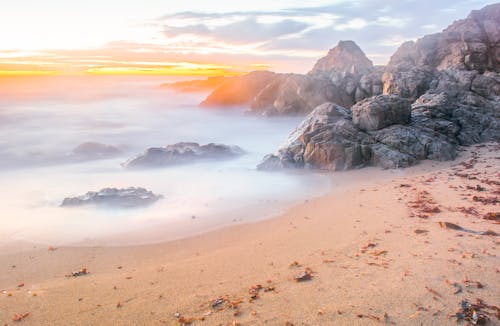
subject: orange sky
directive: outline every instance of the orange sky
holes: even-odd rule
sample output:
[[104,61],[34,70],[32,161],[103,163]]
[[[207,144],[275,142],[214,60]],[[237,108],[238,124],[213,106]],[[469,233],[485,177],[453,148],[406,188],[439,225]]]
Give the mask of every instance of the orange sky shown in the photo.
[[64,0],[17,0],[4,2],[0,11],[0,76],[110,74],[193,76],[233,75],[257,69],[267,69],[279,72],[306,73],[315,61],[341,40],[355,40],[375,64],[384,64],[402,42],[440,31],[454,20],[465,17],[471,9],[478,9],[493,1],[483,0],[445,0],[441,1],[359,0],[254,0],[250,1],[208,0],[105,0],[68,1]]

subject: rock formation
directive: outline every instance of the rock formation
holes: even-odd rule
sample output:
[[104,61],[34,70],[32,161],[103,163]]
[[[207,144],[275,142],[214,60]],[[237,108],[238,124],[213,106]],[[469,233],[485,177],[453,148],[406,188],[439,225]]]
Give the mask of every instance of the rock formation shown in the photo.
[[93,204],[93,205],[114,207],[129,208],[149,205],[164,197],[153,193],[144,188],[137,187],[121,188],[104,188],[96,192],[90,191],[83,195],[75,197],[66,197],[61,204],[61,207],[72,207]]
[[244,154],[243,150],[237,146],[230,146],[222,144],[217,144],[211,143],[201,146],[197,143],[185,142],[181,142],[172,145],[168,145],[164,147],[156,147],[148,148],[144,153],[133,158],[122,164],[126,168],[162,167],[172,165],[195,162],[201,160],[213,160],[234,158]]
[[[473,12],[465,19],[455,22],[441,33],[423,37],[416,42],[408,42],[402,45],[392,57],[382,76],[384,96],[372,91],[372,96],[356,104],[349,110],[332,103],[323,104],[316,108],[290,136],[284,145],[275,153],[265,157],[259,168],[270,169],[288,167],[301,168],[308,167],[335,170],[341,170],[360,166],[373,165],[389,168],[405,167],[414,164],[423,159],[448,160],[455,158],[457,146],[487,141],[500,141],[500,4],[495,4]],[[354,67],[354,63],[344,58],[346,69],[353,73],[370,72],[368,62],[359,59],[360,67]],[[321,59],[312,72],[328,70],[328,63],[332,66],[333,76],[337,67],[331,60]],[[340,75],[341,85],[347,84],[344,75]],[[352,95],[353,86],[345,90]]]
[[117,147],[110,145],[94,142],[86,142],[76,146],[68,156],[72,160],[92,160],[108,158],[115,157],[121,153],[121,152]]
[[334,102],[345,107],[350,107],[356,102],[373,95],[381,94],[383,88],[381,79],[382,71],[380,67],[374,67],[372,63],[355,43],[351,41],[340,41],[324,58],[320,59],[311,72],[306,75],[296,74],[275,74],[268,72],[252,72],[246,75],[232,78],[219,87],[199,105],[203,107],[215,107],[245,105],[250,105],[250,112],[266,115],[289,115],[300,114],[304,115],[310,112],[317,106],[326,102]]

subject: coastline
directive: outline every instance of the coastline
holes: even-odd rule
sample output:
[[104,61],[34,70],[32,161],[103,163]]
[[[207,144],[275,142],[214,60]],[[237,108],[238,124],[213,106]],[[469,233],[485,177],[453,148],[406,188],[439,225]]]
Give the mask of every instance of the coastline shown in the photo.
[[[21,322],[34,325],[103,324],[125,325],[136,324],[173,325],[189,321],[196,325],[257,324],[282,325],[288,322],[294,325],[335,323],[340,325],[388,323],[438,325],[457,323],[447,315],[454,313],[463,298],[474,301],[477,297],[492,305],[498,305],[500,274],[498,267],[498,237],[476,235],[441,228],[437,222],[449,222],[475,230],[500,232],[498,224],[456,211],[457,207],[478,205],[470,199],[475,190],[449,187],[476,186],[477,181],[456,176],[456,168],[465,169],[459,162],[467,162],[478,152],[476,163],[465,172],[484,174],[485,178],[498,177],[498,144],[468,147],[454,162],[426,162],[394,174],[389,180],[383,180],[386,175],[379,170],[377,181],[368,185],[307,200],[270,219],[231,226],[181,239],[157,244],[111,247],[100,246],[48,248],[40,245],[30,249],[28,244],[23,244],[22,251],[8,253],[3,250],[0,256],[0,322],[11,325],[13,315],[29,313]],[[411,206],[422,191],[426,191],[439,208],[439,212],[427,213],[427,218],[419,218]],[[306,269],[312,269],[312,280],[295,283],[292,278]],[[251,300],[248,288],[257,284],[272,290],[266,292],[258,290],[258,299]],[[479,216],[499,209],[497,204],[477,206]],[[91,273],[78,277],[64,276],[85,267]],[[462,292],[457,294],[449,282],[460,284]],[[499,187],[489,185],[485,195]],[[211,307],[216,299],[222,299],[222,303]]]

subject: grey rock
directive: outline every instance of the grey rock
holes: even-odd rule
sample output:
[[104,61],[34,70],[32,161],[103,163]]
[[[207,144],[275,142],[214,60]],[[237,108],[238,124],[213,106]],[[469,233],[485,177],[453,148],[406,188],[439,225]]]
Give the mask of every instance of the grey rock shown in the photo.
[[128,168],[161,167],[179,164],[184,164],[202,160],[217,160],[234,158],[244,154],[244,152],[240,147],[221,144],[210,143],[205,145],[199,145],[198,143],[188,142],[181,142],[175,144],[164,146],[166,147],[155,147],[149,148],[143,153],[129,160],[122,164],[124,167]]
[[346,92],[332,84],[327,78],[294,74],[281,74],[270,83],[256,96],[251,105],[251,112],[267,115],[282,115],[305,114],[309,113],[317,106],[326,102],[334,102],[347,107],[351,106],[353,102],[351,98]]
[[87,205],[91,204],[101,206],[129,208],[149,205],[164,197],[153,193],[144,188],[138,187],[130,187],[128,188],[104,188],[96,192],[91,191],[81,196],[64,198],[61,204],[61,207],[71,207]]
[[108,158],[115,157],[122,153],[117,147],[100,143],[94,142],[85,142],[75,147],[69,155],[69,159],[80,160],[90,160]]
[[411,108],[409,100],[393,95],[378,95],[359,102],[351,108],[353,120],[354,124],[359,128],[366,131],[373,130],[378,130],[394,124],[406,124],[410,122]]

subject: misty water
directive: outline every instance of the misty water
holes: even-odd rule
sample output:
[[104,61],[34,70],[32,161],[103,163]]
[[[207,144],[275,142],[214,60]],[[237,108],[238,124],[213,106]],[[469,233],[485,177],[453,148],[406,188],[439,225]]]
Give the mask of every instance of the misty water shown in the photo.
[[[206,94],[188,94],[176,93],[158,86],[167,79],[154,77],[88,77],[46,77],[2,80],[0,86],[0,183],[2,188],[0,202],[0,238],[2,242],[21,240],[54,244],[83,243],[128,244],[160,241],[183,237],[228,225],[251,222],[275,215],[292,204],[327,192],[331,187],[331,180],[322,173],[286,172],[263,172],[256,169],[263,156],[275,150],[299,122],[300,118],[269,118],[245,115],[243,110],[213,110],[201,109],[196,106]],[[182,141],[191,141],[203,144],[212,142],[241,146],[247,153],[237,159],[205,162],[154,169],[126,170],[119,164],[151,147],[163,146]],[[94,207],[61,208],[61,201],[68,196],[75,196],[106,187],[124,187],[139,186],[163,195],[163,199],[150,206],[136,209],[114,209]],[[90,141],[117,146],[123,152],[115,158],[74,162],[67,159],[70,152],[78,145]]]

